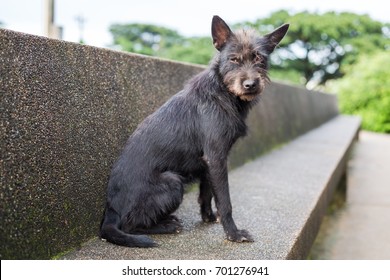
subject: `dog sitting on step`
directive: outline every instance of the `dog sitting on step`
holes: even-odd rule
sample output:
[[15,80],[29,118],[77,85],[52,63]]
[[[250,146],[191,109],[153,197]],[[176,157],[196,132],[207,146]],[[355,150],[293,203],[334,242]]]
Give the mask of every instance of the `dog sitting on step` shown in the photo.
[[157,244],[144,234],[168,234],[180,232],[182,227],[178,218],[172,214],[177,210],[182,201],[184,186],[196,180],[200,182],[199,200],[201,217],[204,222],[213,222],[217,220],[212,208],[211,202],[214,197],[218,215],[228,240],[236,242],[254,241],[248,232],[237,228],[232,216],[232,207],[229,192],[227,161],[229,151],[238,138],[245,135],[247,128],[245,122],[249,109],[253,106],[269,81],[267,74],[267,67],[269,56],[287,32],[289,26],[286,24],[264,36],[259,36],[252,30],[233,33],[226,23],[218,16],[212,18],[212,35],[213,43],[218,52],[208,68],[188,82],[186,86],[140,124],[130,137],[120,156],[113,166],[108,185],[106,206],[100,230],[101,237],[114,244],[131,247],[153,247]]

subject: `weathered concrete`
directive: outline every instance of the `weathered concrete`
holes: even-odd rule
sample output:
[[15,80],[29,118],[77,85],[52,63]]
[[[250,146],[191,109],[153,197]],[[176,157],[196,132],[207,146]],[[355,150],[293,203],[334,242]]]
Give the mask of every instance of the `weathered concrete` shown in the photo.
[[353,155],[348,165],[347,180],[347,196],[346,203],[343,208],[327,219],[327,228],[323,235],[321,243],[316,246],[317,253],[313,257],[320,259],[333,259],[338,260],[342,259],[363,260],[390,260],[390,225],[389,227],[390,216],[390,135],[362,131],[359,136],[359,141],[355,146],[353,150]]
[[80,249],[64,256],[65,259],[305,259],[317,234],[323,216],[337,184],[346,167],[346,161],[352,144],[357,135],[360,125],[360,118],[339,116],[289,143],[281,148],[263,156],[232,171],[229,177],[234,216],[239,228],[248,229],[255,239],[254,243],[234,243],[226,241],[221,224],[205,224],[201,222],[197,200],[197,192],[185,194],[184,201],[177,214],[184,224],[184,231],[177,235],[160,235],[151,236],[160,244],[158,248],[144,249],[120,247],[97,239],[91,240]]
[[[1,136],[0,157],[0,258],[48,258],[70,248],[74,247],[96,235],[104,205],[106,184],[111,165],[129,135],[142,120],[182,87],[185,81],[203,69],[199,66],[179,63],[59,41],[0,29],[0,95],[1,119],[0,132]],[[300,88],[274,83],[268,87],[262,100],[249,117],[250,136],[238,143],[230,158],[231,167],[237,166],[278,145],[287,141],[335,116],[338,112],[336,98],[330,95],[309,92]]]

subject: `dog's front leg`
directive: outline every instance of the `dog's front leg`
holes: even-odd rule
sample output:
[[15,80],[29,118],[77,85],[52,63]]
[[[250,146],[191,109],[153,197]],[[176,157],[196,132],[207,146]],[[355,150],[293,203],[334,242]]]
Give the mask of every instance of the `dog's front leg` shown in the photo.
[[228,240],[232,241],[239,242],[247,241],[252,242],[253,240],[249,233],[244,230],[238,230],[232,216],[232,208],[229,191],[228,177],[227,164],[227,159],[216,159],[210,158],[208,162],[208,173],[211,183],[213,189],[213,193],[217,209],[220,216],[221,221]]
[[200,204],[202,220],[205,222],[216,222],[217,218],[213,212],[211,203],[213,195],[213,187],[212,187],[208,172],[206,172],[201,176],[200,185],[200,190],[198,200],[199,204]]

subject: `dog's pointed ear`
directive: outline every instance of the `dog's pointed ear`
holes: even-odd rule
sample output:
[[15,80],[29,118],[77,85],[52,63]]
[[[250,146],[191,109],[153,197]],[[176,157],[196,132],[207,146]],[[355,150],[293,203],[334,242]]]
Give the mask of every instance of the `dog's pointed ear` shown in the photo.
[[266,48],[269,53],[271,53],[273,52],[275,48],[283,38],[287,32],[289,27],[289,24],[284,24],[270,33],[265,35],[264,37],[266,40],[267,45]]
[[232,32],[227,24],[218,16],[213,16],[212,23],[212,27],[211,29],[212,33],[213,43],[216,49],[220,51],[224,46],[229,38],[231,36]]

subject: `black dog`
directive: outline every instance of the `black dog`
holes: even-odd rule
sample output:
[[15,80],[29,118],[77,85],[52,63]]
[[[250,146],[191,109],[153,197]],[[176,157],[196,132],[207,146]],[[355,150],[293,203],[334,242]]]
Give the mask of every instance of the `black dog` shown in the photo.
[[232,209],[229,192],[227,164],[227,159],[229,151],[238,138],[245,135],[247,129],[245,120],[249,110],[269,80],[267,76],[267,58],[288,31],[287,23],[261,38],[252,31],[240,31],[234,34],[221,18],[214,16],[212,22],[212,35],[214,46],[219,52],[207,69],[193,78],[184,89],[172,97],[158,110],[143,121],[130,137],[122,153],[112,169],[108,185],[107,202],[101,228],[101,237],[115,244],[132,247],[149,247],[156,246],[155,242],[143,234],[177,233],[182,229],[178,219],[172,214],[182,202],[184,185],[195,180],[200,180],[200,189],[199,200],[202,219],[206,222],[213,222],[217,220],[212,210],[211,201],[214,196],[219,217],[228,240],[239,242],[254,241],[246,230],[238,230],[232,217]]

